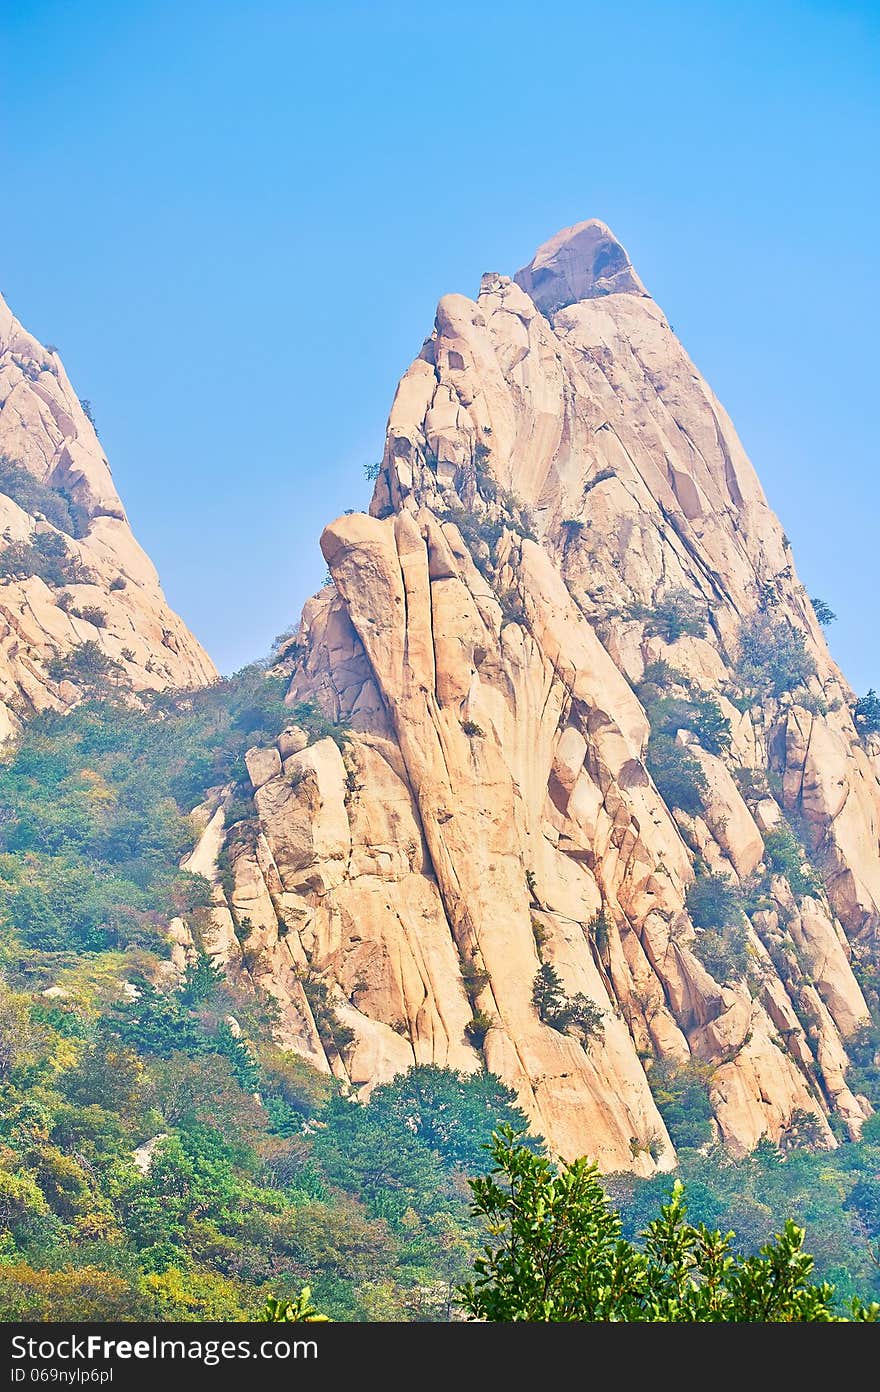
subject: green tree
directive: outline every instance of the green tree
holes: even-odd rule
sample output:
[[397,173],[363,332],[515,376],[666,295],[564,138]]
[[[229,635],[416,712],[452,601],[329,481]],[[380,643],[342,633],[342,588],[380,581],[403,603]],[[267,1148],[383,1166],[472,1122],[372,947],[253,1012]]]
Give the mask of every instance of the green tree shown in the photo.
[[11,1074],[23,1064],[33,1063],[39,1056],[40,1030],[35,1026],[27,997],[12,991],[0,979],[0,1081]]
[[121,1276],[87,1266],[71,1271],[52,1271],[36,1269],[24,1261],[0,1266],[0,1308],[4,1320],[53,1322],[62,1321],[95,1322],[138,1318],[139,1312],[137,1298],[128,1280]]
[[814,596],[811,601],[817,620],[821,626],[826,627],[835,622],[837,617],[828,604],[822,599]]
[[702,697],[696,703],[697,711],[694,727],[701,744],[708,752],[718,755],[723,753],[729,748],[731,739],[730,721],[723,713],[717,701],[710,697]]
[[704,929],[724,930],[732,924],[743,921],[743,904],[738,885],[727,875],[713,873],[698,874],[686,894],[687,907],[695,926]]
[[741,892],[733,880],[722,874],[703,873],[698,875],[686,892],[686,905],[695,927],[698,931],[694,946],[694,952],[716,979],[723,981],[742,976],[748,967],[748,952],[747,922],[744,911]]
[[793,893],[798,897],[820,893],[821,881],[809,864],[805,850],[789,824],[781,819],[765,836],[765,858],[772,872],[786,877]]
[[224,1020],[220,1025],[212,1042],[215,1050],[228,1061],[232,1072],[240,1087],[249,1092],[253,1092],[260,1086],[260,1073],[252,1054],[245,1041],[234,1033],[229,1023]]
[[543,963],[535,975],[532,992],[532,1003],[542,1021],[555,1029],[564,1030],[569,1022],[568,1001],[558,973],[550,963]]
[[737,671],[744,686],[761,694],[778,696],[804,686],[815,673],[815,663],[807,651],[804,632],[794,628],[783,618],[776,618],[763,611],[758,611],[741,625]]
[[708,785],[702,769],[697,759],[686,747],[681,745],[670,735],[652,733],[648,743],[646,759],[648,768],[660,794],[666,803],[693,816],[699,816],[703,810],[703,800],[708,794]]
[[580,1036],[581,1041],[586,1049],[591,1040],[601,1038],[604,1033],[604,1011],[585,993],[579,992],[570,998],[569,1005],[571,1018],[570,1029]]
[[124,674],[120,664],[106,654],[95,640],[90,639],[71,649],[67,654],[53,658],[47,666],[48,675],[55,681],[68,680],[83,687],[86,691],[104,694],[111,686],[113,681],[122,682]]
[[26,512],[33,515],[40,513],[55,527],[73,537],[83,537],[88,524],[88,515],[85,510],[74,505],[64,493],[43,484],[23,465],[0,454],[0,492],[11,498]]
[[310,1287],[304,1286],[296,1298],[285,1300],[269,1296],[262,1311],[257,1317],[258,1322],[284,1323],[301,1322],[327,1322],[328,1317],[320,1313],[312,1303]]
[[708,1086],[710,1071],[707,1066],[692,1063],[676,1065],[670,1061],[654,1061],[647,1074],[653,1097],[676,1150],[703,1146],[713,1138],[712,1119],[713,1115]]
[[707,624],[705,605],[681,587],[669,591],[657,601],[653,611],[649,614],[645,629],[646,634],[658,634],[670,645],[685,635],[702,637],[706,634]]
[[195,961],[189,965],[180,994],[182,1002],[188,1006],[194,1006],[215,996],[224,979],[224,974],[204,952],[199,952]]
[[102,1022],[102,1029],[108,1038],[117,1040],[141,1052],[167,1058],[177,1050],[184,1049],[192,1053],[205,1052],[205,1040],[198,1023],[185,1008],[178,993],[163,993],[146,981],[140,981],[135,989],[138,993],[136,998],[118,1003]]
[[865,696],[861,697],[856,701],[853,713],[854,721],[859,732],[865,734],[871,734],[880,731],[880,697],[874,689],[870,688]]
[[528,1119],[518,1106],[515,1093],[489,1072],[483,1071],[470,1075],[431,1064],[417,1066],[373,1091],[367,1110],[382,1125],[387,1120],[405,1129],[438,1155],[446,1168],[475,1172],[483,1168],[493,1131],[506,1124],[521,1132],[527,1131]]
[[[643,1233],[640,1247],[623,1238],[620,1217],[604,1192],[595,1166],[582,1158],[558,1167],[522,1146],[511,1130],[497,1134],[492,1145],[493,1172],[471,1181],[474,1213],[486,1221],[493,1239],[474,1262],[475,1278],[461,1288],[460,1303],[470,1318],[494,1321],[735,1322],[838,1322],[832,1285],[809,1283],[814,1259],[803,1251],[803,1230],[790,1221],[755,1257],[741,1257],[732,1249],[734,1235],[689,1224],[683,1186],[676,1181],[670,1198]],[[856,1300],[850,1310],[852,1319],[880,1320],[880,1304],[866,1307]]]
[[408,1209],[428,1211],[431,1203],[437,1204],[450,1188],[438,1157],[407,1126],[388,1115],[378,1115],[341,1097],[333,1097],[323,1115],[325,1126],[313,1137],[314,1154],[331,1183],[356,1190],[371,1216],[386,1218],[393,1227],[401,1224]]
[[532,1002],[543,1022],[563,1033],[573,1031],[579,1035],[585,1048],[594,1037],[600,1037],[603,1032],[603,1012],[591,999],[581,992],[570,998],[565,993],[558,974],[551,964],[544,963],[533,980]]

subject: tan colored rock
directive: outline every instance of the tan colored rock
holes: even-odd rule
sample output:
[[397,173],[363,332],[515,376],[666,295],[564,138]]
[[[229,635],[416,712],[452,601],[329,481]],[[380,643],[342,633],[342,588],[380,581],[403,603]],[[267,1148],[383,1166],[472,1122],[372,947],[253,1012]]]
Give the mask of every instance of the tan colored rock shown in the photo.
[[252,787],[256,790],[262,787],[267,782],[281,774],[282,766],[281,756],[277,748],[254,748],[246,752],[245,760]]
[[754,818],[761,832],[765,835],[778,826],[782,815],[778,804],[771,798],[762,798],[755,807]]
[[753,873],[764,857],[764,843],[760,830],[748,809],[730,773],[721,760],[694,744],[692,751],[700,764],[708,786],[708,794],[705,800],[705,820],[718,844],[728,856],[738,876],[743,880]]
[[222,804],[216,807],[203,829],[194,849],[181,863],[181,868],[193,874],[202,876],[215,885],[218,879],[217,859],[224,840],[225,812]]
[[834,908],[854,937],[861,932],[876,935],[880,916],[880,782],[868,755],[853,736],[851,722],[844,723],[842,729],[795,706],[788,714],[785,731],[785,791],[814,828],[814,843],[821,848],[827,888]]
[[171,962],[179,978],[185,975],[190,964],[195,961],[196,956],[192,934],[184,919],[175,916],[169,924],[168,936],[171,946]]
[[298,726],[293,725],[280,732],[276,742],[279,753],[282,761],[291,755],[299,752],[307,747],[309,740],[307,732]]
[[793,1062],[767,1038],[756,1032],[752,1041],[733,1062],[720,1064],[713,1077],[710,1092],[723,1139],[734,1156],[740,1157],[755,1147],[762,1138],[778,1141],[798,1111],[806,1112],[817,1119],[825,1146],[833,1149],[836,1143],[825,1118],[805,1079]]
[[340,883],[345,875],[351,848],[350,834],[345,803],[346,773],[339,750],[331,739],[325,739],[284,761],[284,779],[275,779],[259,788],[255,800],[264,827],[270,830],[274,858],[285,888],[306,887],[323,890]]
[[515,280],[542,311],[552,313],[559,308],[590,298],[616,293],[647,294],[624,251],[607,226],[594,219],[565,229],[543,244],[527,267],[517,273]]
[[155,1153],[163,1141],[168,1138],[168,1133],[159,1132],[155,1135],[131,1152],[134,1165],[143,1175],[147,1175],[150,1171]]
[[[453,535],[441,543],[432,518],[389,524],[349,515],[324,534],[322,545],[336,583],[391,710],[407,779],[413,788],[456,955],[463,962],[478,954],[493,984],[486,1008],[499,1021],[487,1037],[487,1054],[523,1092],[523,1101],[556,1145],[570,1154],[587,1147],[606,1165],[633,1163],[631,1140],[662,1155],[669,1144],[628,1035],[611,1018],[603,1041],[589,1050],[541,1025],[530,1002],[532,980],[538,968],[524,868],[534,854],[522,845],[541,833],[562,701],[566,700],[565,673],[549,703],[544,684],[561,662],[559,647],[564,638],[575,658],[584,644],[583,661],[568,661],[576,700],[585,704],[610,682],[628,722],[624,731],[608,718],[595,737],[597,772],[608,800],[615,771],[628,770],[634,806],[653,805],[656,817],[666,816],[645,774],[630,774],[646,734],[643,714],[582,618],[572,609],[568,629],[556,631],[558,604],[564,598],[536,547],[523,560],[524,574],[537,576],[527,595],[550,648],[547,657],[538,649],[524,660],[521,628],[501,625],[496,599]],[[516,738],[517,713],[508,693],[519,688],[517,707],[524,702],[547,722],[542,745],[521,746]],[[607,1132],[571,1103],[577,1076],[598,1094]],[[556,853],[557,877],[571,874],[588,887],[576,833],[569,853]],[[573,786],[578,778],[575,750],[586,756],[585,724],[569,732],[566,757]],[[594,992],[605,993],[588,960],[583,930],[578,933],[580,964]],[[614,821],[608,820],[608,837],[631,823],[621,793]],[[618,1102],[609,1110],[606,1086],[612,1075],[618,1079]],[[671,856],[681,855],[672,823],[668,823]],[[463,662],[471,668],[470,680],[459,680]],[[439,689],[441,665],[449,683]],[[450,575],[457,552],[459,573]]]
[[852,1139],[858,1139],[869,1109],[852,1094],[846,1082],[846,1073],[849,1062],[845,1050],[822,998],[812,986],[804,986],[801,995],[802,1015],[809,1021],[808,1036],[813,1040],[818,1065],[826,1091],[833,1100],[835,1108],[846,1124]]
[[790,929],[792,939],[807,959],[819,993],[840,1035],[844,1040],[870,1020],[870,1013],[863,994],[852,973],[848,955],[836,934],[832,923],[822,904],[809,896],[802,901],[799,913],[792,919]]
[[[330,739],[305,748],[287,731],[255,796],[261,826],[255,847],[234,849],[236,914],[249,906],[259,926],[243,965],[281,1004],[288,1044],[364,1093],[414,1061],[491,1070],[509,1084],[554,1150],[647,1174],[675,1159],[643,1066],[651,1057],[709,1065],[718,1133],[735,1154],[784,1137],[802,1111],[816,1116],[825,1145],[836,1144],[825,1115],[836,1112],[855,1135],[865,1110],[845,1085],[846,1047],[864,1004],[849,961],[851,940],[869,950],[880,927],[880,790],[875,755],[858,741],[848,710],[849,691],[830,657],[782,533],[732,425],[606,226],[591,221],[560,232],[517,277],[484,275],[477,301],[451,294],[440,301],[433,333],[397,388],[370,516],[350,514],[327,526],[320,542],[334,582],[304,607],[288,702],[314,701],[346,730],[342,753]],[[798,903],[783,876],[774,875],[749,937],[749,981],[716,982],[705,967],[685,899],[698,857],[711,870],[749,880],[783,811],[806,830],[828,894]],[[698,816],[665,805],[646,767],[650,722],[632,686],[661,660],[680,699],[711,696],[731,726],[728,752],[712,756],[689,726],[681,734],[707,779],[705,805]],[[808,711],[790,696],[743,702],[736,669],[740,623],[770,602],[775,616],[801,630],[816,665]],[[585,994],[603,1014],[602,1036],[587,1043],[548,1027],[532,1007],[532,981],[542,961],[554,965],[569,996]],[[300,987],[318,979],[355,1039],[341,1054],[317,1035]],[[677,591],[686,594],[705,631],[676,635],[663,616]]]
[[[44,349],[23,327],[0,298],[0,454],[26,470],[47,489],[47,511],[28,513],[0,491],[0,549],[47,533],[67,548],[72,581],[59,590],[27,571],[0,579],[0,741],[14,735],[25,716],[44,709],[62,709],[82,695],[77,683],[51,680],[46,671],[52,659],[87,641],[96,641],[134,690],[202,685],[217,678],[213,663],[179,617],[167,605],[154,568],[132,534],[100,441],[69,381],[57,353]],[[92,606],[101,609],[106,617],[100,628],[75,614]],[[70,509],[79,510],[79,526],[72,523]],[[67,610],[58,603],[62,592],[69,596]]]

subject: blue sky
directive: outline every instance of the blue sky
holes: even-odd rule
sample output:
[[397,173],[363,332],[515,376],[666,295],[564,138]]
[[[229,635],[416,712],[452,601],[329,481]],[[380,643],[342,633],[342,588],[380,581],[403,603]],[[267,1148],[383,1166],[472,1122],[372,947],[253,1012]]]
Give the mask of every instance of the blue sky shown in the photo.
[[136,532],[158,565],[168,596],[227,671],[264,652],[323,577],[318,534],[329,518],[369,500],[362,466],[378,458],[395,383],[431,328],[436,299],[449,290],[475,294],[483,270],[514,271],[557,228],[592,215],[607,220],[734,419],[791,540],[802,578],[838,612],[831,645],[857,691],[880,683],[876,609],[880,567],[876,403],[880,5],[863,3],[556,3],[334,4],[22,0],[5,11],[0,46],[4,209],[0,224],[0,286],[30,330],[58,346],[80,394],[89,398]]

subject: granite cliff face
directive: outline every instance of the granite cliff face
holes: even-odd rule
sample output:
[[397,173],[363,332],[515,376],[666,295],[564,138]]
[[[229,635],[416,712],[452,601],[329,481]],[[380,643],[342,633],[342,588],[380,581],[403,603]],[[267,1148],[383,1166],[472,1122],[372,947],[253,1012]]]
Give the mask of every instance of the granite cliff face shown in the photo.
[[[273,747],[248,754],[256,817],[224,829],[224,805],[205,807],[206,830],[191,864],[216,880],[212,953],[279,999],[285,1044],[362,1090],[427,1060],[467,1070],[486,1066],[515,1088],[536,1125],[561,1154],[591,1154],[605,1170],[670,1168],[675,1154],[648,1086],[651,1067],[700,1065],[708,1080],[719,1135],[736,1154],[807,1124],[820,1144],[857,1133],[870,1105],[847,1086],[848,1043],[870,1015],[853,964],[870,985],[880,922],[878,750],[853,727],[853,695],[831,659],[785,538],[730,422],[606,226],[591,221],[558,233],[516,277],[484,275],[477,300],[450,294],[439,302],[434,331],[398,385],[370,512],[339,517],[320,539],[333,582],[310,601],[278,668],[290,674],[291,727]],[[557,1027],[532,1004],[533,983],[542,965],[553,966],[570,1001],[588,1000],[603,1013],[600,1032]],[[337,738],[308,739],[294,708],[310,701],[341,726]],[[714,914],[705,904],[726,882],[745,907]],[[222,889],[215,859],[225,850],[235,885]]]
[[166,604],[155,569],[132,534],[95,429],[67,377],[57,351],[43,347],[23,327],[0,298],[0,741],[7,739],[28,715],[47,708],[63,709],[77,699],[106,658],[113,664],[104,671],[135,690],[200,684],[217,676],[213,663],[179,617]]

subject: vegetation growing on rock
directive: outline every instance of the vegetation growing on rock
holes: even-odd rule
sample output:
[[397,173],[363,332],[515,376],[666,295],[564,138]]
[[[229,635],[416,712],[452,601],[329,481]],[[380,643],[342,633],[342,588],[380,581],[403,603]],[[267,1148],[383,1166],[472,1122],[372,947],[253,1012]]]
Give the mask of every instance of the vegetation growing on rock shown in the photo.
[[739,642],[738,674],[744,686],[762,695],[778,697],[806,685],[815,672],[815,661],[807,651],[804,633],[791,626],[785,619],[760,610],[742,624]]

